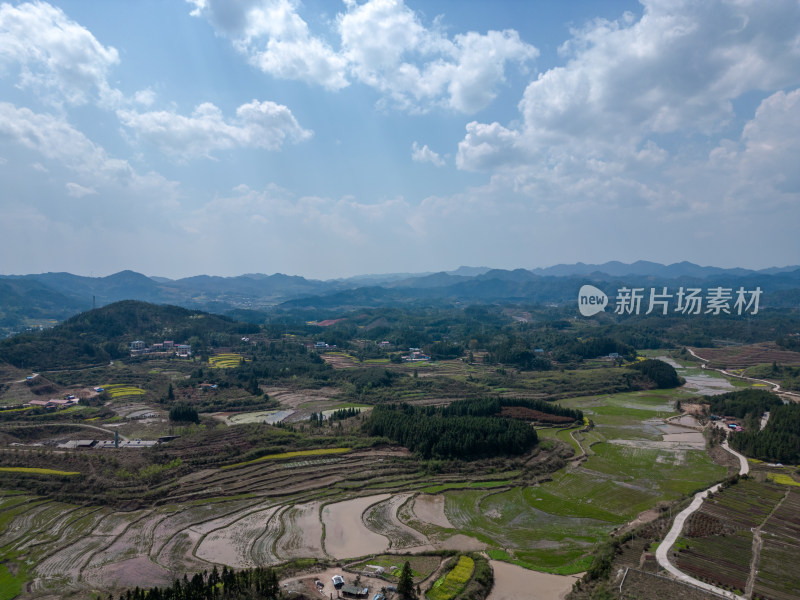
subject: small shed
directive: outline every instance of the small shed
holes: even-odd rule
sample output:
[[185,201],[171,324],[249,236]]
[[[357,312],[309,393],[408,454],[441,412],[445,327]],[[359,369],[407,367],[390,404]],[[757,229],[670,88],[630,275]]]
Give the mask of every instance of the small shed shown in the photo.
[[341,592],[345,597],[358,598],[365,598],[368,596],[369,590],[367,587],[362,588],[354,586],[355,585],[346,584],[341,587]]

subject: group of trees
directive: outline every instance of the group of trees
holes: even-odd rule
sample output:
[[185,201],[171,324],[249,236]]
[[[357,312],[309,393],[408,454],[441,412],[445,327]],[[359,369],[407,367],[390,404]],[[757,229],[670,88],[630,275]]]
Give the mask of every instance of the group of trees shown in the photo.
[[184,403],[178,403],[171,408],[169,412],[169,417],[170,421],[179,422],[188,422],[199,423],[199,415],[197,410],[193,407]]
[[782,405],[781,399],[776,395],[766,390],[750,389],[745,389],[708,397],[705,399],[709,404],[709,408],[712,414],[723,416],[731,416],[741,419],[759,419],[763,413],[769,411],[773,408]]
[[[223,567],[221,573],[215,565],[212,571],[195,574],[190,580],[186,575],[182,580],[176,579],[171,587],[153,587],[149,589],[137,588],[119,596],[119,600],[208,600],[212,599],[227,600],[280,600],[283,596],[280,591],[277,573],[272,569],[259,567],[254,569],[237,571]],[[109,595],[109,600],[113,600],[113,596]]]
[[531,449],[538,441],[535,430],[529,425],[519,421],[491,416],[462,415],[439,408],[419,408],[406,404],[377,405],[364,424],[364,430],[369,435],[386,437],[406,447],[424,458],[450,458],[473,459],[503,455],[519,455]]
[[730,436],[730,444],[733,448],[750,457],[766,461],[790,464],[800,464],[800,405],[796,404],[781,405],[771,407],[769,421],[764,429],[736,433]]
[[672,366],[663,361],[655,359],[648,359],[630,365],[630,368],[640,371],[645,375],[660,389],[674,388],[682,385],[683,381]]

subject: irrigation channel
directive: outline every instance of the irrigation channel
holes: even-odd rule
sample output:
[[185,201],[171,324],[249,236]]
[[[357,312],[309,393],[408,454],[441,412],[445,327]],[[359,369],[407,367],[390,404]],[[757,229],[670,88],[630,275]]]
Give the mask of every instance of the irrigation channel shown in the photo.
[[[706,490],[697,493],[689,506],[676,516],[672,527],[667,535],[656,551],[657,563],[678,580],[726,598],[737,600],[747,600],[745,596],[742,596],[696,579],[679,570],[669,562],[668,555],[669,551],[681,533],[684,525],[689,516],[700,508],[705,498],[711,493],[716,493],[723,484],[719,483]],[[749,465],[745,457],[730,448],[726,440],[722,444],[723,448],[738,458],[740,464],[739,475],[746,475],[749,471]]]

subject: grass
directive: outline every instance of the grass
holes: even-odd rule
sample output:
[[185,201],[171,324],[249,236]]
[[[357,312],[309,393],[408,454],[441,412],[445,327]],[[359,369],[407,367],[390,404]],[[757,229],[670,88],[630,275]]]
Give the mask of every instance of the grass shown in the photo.
[[346,447],[342,448],[334,448],[294,451],[267,455],[251,460],[221,467],[222,470],[237,468],[269,460],[278,460],[286,458],[292,458],[306,456],[314,456],[332,454],[339,454],[349,452],[353,448]]
[[432,589],[425,594],[431,600],[450,600],[460,593],[470,579],[474,570],[474,560],[468,556],[462,555],[457,564],[451,571],[444,576],[438,579],[433,585]]
[[66,476],[73,476],[80,475],[80,472],[69,472],[42,468],[20,467],[0,467],[0,472],[10,472],[32,474]]
[[476,488],[488,488],[503,487],[511,485],[510,480],[501,480],[499,481],[486,481],[464,482],[458,482],[441,484],[422,488],[420,491],[425,493],[434,494],[453,489]]
[[[725,477],[725,468],[714,464],[703,450],[684,450],[677,452],[648,445],[661,440],[661,433],[650,421],[659,415],[673,414],[671,407],[674,398],[684,397],[674,390],[650,390],[645,391],[559,400],[560,405],[582,409],[594,422],[594,429],[581,435],[585,447],[591,446],[587,460],[578,467],[553,473],[551,481],[528,487],[517,487],[500,491],[473,489],[463,484],[445,484],[425,491],[444,493],[446,514],[455,528],[482,541],[495,548],[493,557],[531,569],[558,574],[571,574],[587,570],[591,560],[591,550],[613,530],[663,500],[674,501]],[[541,440],[558,439],[568,443],[580,453],[568,429],[544,428],[536,430]],[[633,445],[609,443],[610,439],[633,440]]]
[[417,556],[403,555],[383,554],[368,559],[354,565],[348,567],[354,570],[362,571],[369,565],[383,567],[385,570],[383,576],[392,582],[397,582],[403,566],[404,562],[408,561],[412,572],[412,577],[416,582],[427,578],[438,566],[441,560],[439,556],[431,555],[415,555]]
[[795,480],[790,476],[785,474],[778,474],[770,473],[768,475],[768,479],[773,482],[778,484],[783,485],[795,486],[800,487],[800,483]]
[[24,571],[21,567],[20,570],[16,575],[11,573],[5,564],[0,563],[0,600],[11,600],[19,595],[26,580],[24,573]]
[[0,413],[9,413],[30,410],[34,407],[29,406],[27,407],[12,409],[0,410]]

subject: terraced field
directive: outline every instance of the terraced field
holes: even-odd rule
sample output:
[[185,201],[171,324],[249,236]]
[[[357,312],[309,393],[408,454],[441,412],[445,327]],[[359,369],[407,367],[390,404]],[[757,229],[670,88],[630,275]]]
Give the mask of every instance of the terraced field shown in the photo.
[[790,566],[795,564],[800,553],[800,490],[794,486],[787,490],[785,499],[763,526],[763,547],[761,548],[757,574],[754,585],[754,593],[760,597],[778,600],[789,600],[797,597],[800,592],[800,572]]
[[[33,596],[44,596],[56,589],[75,590],[104,589],[137,573],[157,581],[223,564],[236,567],[274,564],[301,557],[353,558],[389,550],[453,549],[458,550],[488,549],[522,566],[555,573],[573,573],[585,570],[595,544],[613,530],[662,500],[676,499],[725,476],[725,469],[714,465],[701,450],[678,449],[664,442],[659,418],[673,414],[671,404],[676,393],[642,392],[564,400],[563,405],[581,408],[594,423],[594,430],[579,433],[548,430],[553,442],[570,440],[586,456],[553,474],[551,480],[522,479],[528,467],[522,459],[492,473],[427,473],[409,453],[388,448],[281,454],[227,468],[208,468],[172,482],[161,505],[129,512],[41,501],[31,495],[0,494],[0,549],[30,564]],[[317,400],[298,396],[298,407]],[[774,552],[765,545],[765,558]]]
[[692,516],[683,533],[686,537],[676,543],[678,554],[675,564],[681,570],[699,579],[743,593],[746,588],[753,558],[754,536],[753,531],[764,523],[776,505],[783,497],[786,489],[772,484],[762,484],[753,480],[743,479],[737,484],[724,489],[715,497],[706,500],[699,511]]

